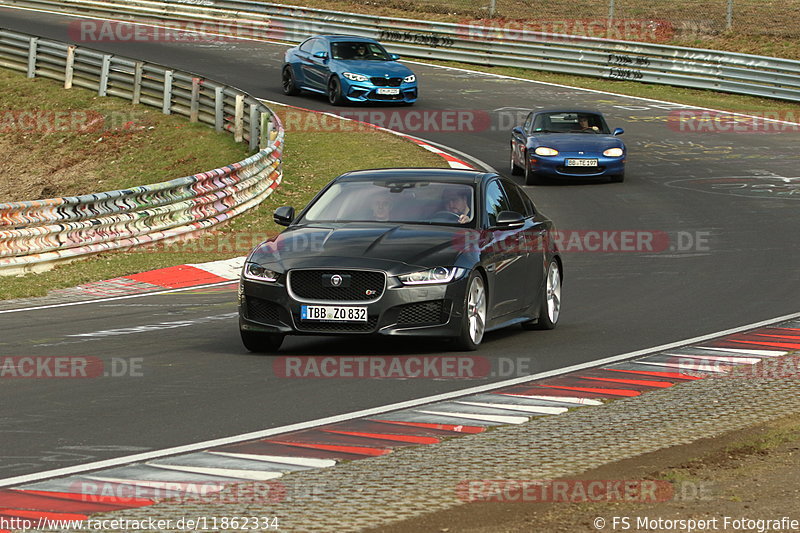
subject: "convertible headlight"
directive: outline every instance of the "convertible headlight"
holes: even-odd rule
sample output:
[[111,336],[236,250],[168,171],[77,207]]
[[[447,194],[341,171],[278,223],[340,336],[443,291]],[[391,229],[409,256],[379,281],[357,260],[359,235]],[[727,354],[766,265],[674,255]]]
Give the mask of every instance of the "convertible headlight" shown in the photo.
[[275,282],[278,278],[280,274],[278,272],[267,269],[256,263],[246,263],[244,270],[244,274],[246,278],[269,282]]
[[615,147],[616,148],[611,148],[604,151],[603,155],[607,157],[618,157],[622,156],[624,152],[621,148]]
[[448,283],[462,277],[468,270],[457,267],[436,267],[431,269],[398,276],[398,279],[405,285],[439,284]]
[[368,76],[348,72],[344,72],[343,75],[346,78],[353,81],[360,82],[365,82],[369,80]]
[[553,156],[558,155],[559,152],[557,150],[547,147],[537,147],[534,151],[536,155],[545,156]]
[[416,81],[416,78],[414,74],[407,76],[403,79],[404,83],[412,83]]

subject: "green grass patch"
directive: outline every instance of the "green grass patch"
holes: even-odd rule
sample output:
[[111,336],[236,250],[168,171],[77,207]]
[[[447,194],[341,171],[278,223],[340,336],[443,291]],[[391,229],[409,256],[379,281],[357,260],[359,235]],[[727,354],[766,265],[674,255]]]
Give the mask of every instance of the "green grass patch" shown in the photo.
[[219,133],[205,125],[190,122],[183,117],[163,114],[159,110],[113,98],[100,97],[88,90],[77,88],[64,90],[60,83],[44,78],[29,79],[17,72],[0,68],[0,150],[4,155],[0,168],[0,202],[20,201],[87,194],[161,182],[216,168],[245,158],[249,154],[246,145],[234,142],[231,134]]
[[[272,222],[272,213],[276,207],[287,204],[301,209],[325,184],[338,175],[351,170],[390,167],[447,167],[446,162],[441,158],[398,136],[376,130],[352,131],[342,127],[342,131],[290,131],[286,133],[284,159],[284,182],[262,205],[243,214],[226,224],[207,231],[197,239],[186,242],[155,246],[144,251],[108,252],[60,266],[47,272],[16,277],[0,277],[0,299],[40,296],[53,289],[70,287],[93,281],[102,280],[169,266],[218,260],[244,255],[266,236],[275,235],[283,229]],[[200,155],[198,147],[192,146],[174,150],[177,155],[188,152]],[[307,121],[294,115],[294,119],[301,124],[313,124],[316,120],[310,116]],[[285,118],[286,108],[271,106],[277,113]],[[64,93],[73,98],[72,91],[58,91],[53,96]],[[213,168],[196,167],[191,173]],[[209,130],[213,136],[213,129],[202,126],[199,131]],[[91,106],[95,101],[105,104],[103,99],[92,100],[90,95]],[[291,113],[305,113],[292,109]]]

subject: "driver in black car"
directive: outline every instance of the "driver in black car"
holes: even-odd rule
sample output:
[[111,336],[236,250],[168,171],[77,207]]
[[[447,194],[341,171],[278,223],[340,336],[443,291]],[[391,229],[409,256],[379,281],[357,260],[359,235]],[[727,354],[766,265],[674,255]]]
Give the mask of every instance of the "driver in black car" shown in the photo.
[[468,223],[472,218],[469,196],[468,192],[465,190],[455,190],[453,191],[447,191],[444,196],[444,201],[445,209],[458,217],[458,222],[462,224]]

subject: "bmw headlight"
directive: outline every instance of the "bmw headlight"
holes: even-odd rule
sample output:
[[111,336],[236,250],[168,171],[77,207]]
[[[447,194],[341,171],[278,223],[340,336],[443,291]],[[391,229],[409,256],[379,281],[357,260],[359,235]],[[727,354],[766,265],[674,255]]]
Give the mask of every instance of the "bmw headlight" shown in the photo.
[[404,84],[405,83],[412,83],[416,81],[416,78],[414,74],[407,76],[403,79]]
[[343,75],[346,78],[353,81],[360,82],[364,82],[368,81],[369,77],[361,74],[352,73],[348,72],[344,72]]
[[623,152],[622,148],[616,147],[615,148],[611,148],[604,151],[603,155],[607,157],[618,157],[622,156],[624,152]]
[[553,156],[558,155],[559,152],[557,150],[547,147],[537,147],[534,151],[536,155],[545,156]]
[[466,269],[457,267],[436,267],[430,269],[402,275],[397,278],[405,285],[441,284],[451,282],[460,278],[468,271]]
[[274,282],[278,279],[280,273],[267,269],[256,263],[246,263],[244,270],[244,274],[247,278],[261,281]]

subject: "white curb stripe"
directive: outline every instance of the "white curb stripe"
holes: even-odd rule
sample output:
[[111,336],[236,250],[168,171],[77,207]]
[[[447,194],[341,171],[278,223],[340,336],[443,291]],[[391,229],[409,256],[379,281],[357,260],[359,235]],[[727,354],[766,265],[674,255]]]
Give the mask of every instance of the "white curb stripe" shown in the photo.
[[731,353],[739,353],[749,355],[754,355],[770,357],[776,357],[783,356],[789,353],[788,351],[763,350],[741,349],[723,348],[711,347],[702,347],[702,349],[714,350],[719,351]]
[[563,396],[530,395],[517,394],[505,393],[501,393],[501,395],[505,395],[523,398],[527,398],[545,400],[566,403],[586,405],[603,405],[602,401],[594,399],[586,398]]
[[202,467],[195,467],[174,465],[147,463],[148,466],[168,470],[172,470],[184,472],[218,476],[223,477],[238,478],[243,480],[266,481],[284,476],[281,472],[273,472],[254,470],[228,469],[224,468]]
[[503,424],[521,424],[528,421],[530,417],[497,415],[484,415],[468,413],[446,412],[421,410],[417,410],[416,412],[441,416],[467,419],[491,422],[497,422]]
[[669,363],[665,362],[663,363],[640,361],[635,362],[639,364],[664,367],[671,368],[675,368],[687,370],[691,370],[701,372],[706,372],[727,373],[727,370],[714,366],[700,364],[682,363]]
[[209,451],[208,453],[227,457],[267,462],[278,463],[294,466],[298,466],[314,468],[324,468],[334,466],[337,464],[336,460],[296,457],[265,455],[225,452]]
[[741,364],[755,364],[760,362],[764,359],[759,358],[749,357],[725,356],[697,355],[666,353],[662,354],[682,358],[727,362]]
[[517,404],[495,403],[474,402],[468,401],[458,401],[455,403],[481,407],[498,408],[517,411],[542,414],[560,414],[569,410],[568,408],[564,407],[529,406]]

